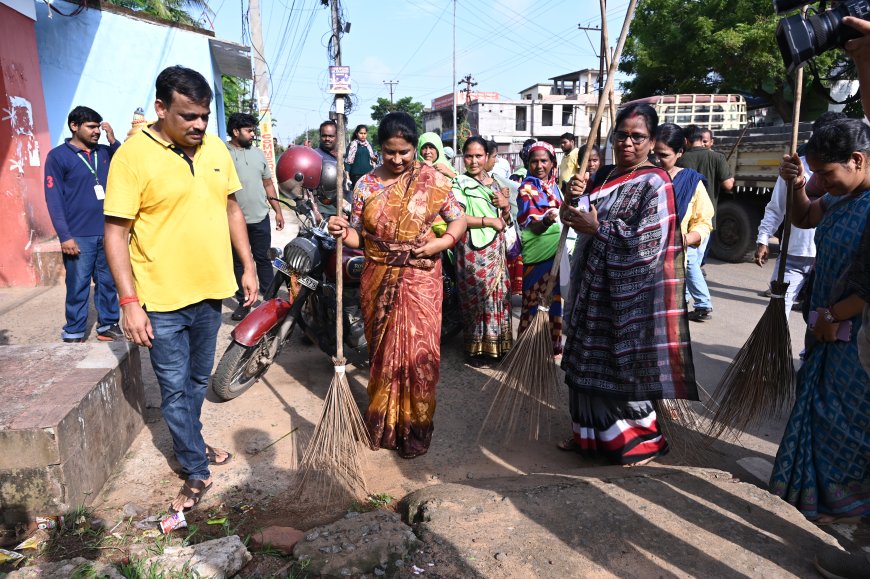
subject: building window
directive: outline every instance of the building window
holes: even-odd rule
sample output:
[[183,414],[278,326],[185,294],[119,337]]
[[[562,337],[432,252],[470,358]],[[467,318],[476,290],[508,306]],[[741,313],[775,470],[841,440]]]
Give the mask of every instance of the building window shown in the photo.
[[542,126],[553,126],[553,104],[543,104],[542,107]]
[[573,114],[574,106],[565,104],[567,105],[562,105],[562,126],[573,126]]
[[515,130],[520,131],[526,131],[527,119],[527,106],[516,106],[516,123]]

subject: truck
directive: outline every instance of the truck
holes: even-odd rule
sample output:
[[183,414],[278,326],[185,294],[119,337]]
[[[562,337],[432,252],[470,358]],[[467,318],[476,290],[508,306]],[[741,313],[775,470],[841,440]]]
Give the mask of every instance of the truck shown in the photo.
[[[725,155],[735,180],[733,190],[720,192],[716,216],[716,232],[711,241],[710,253],[718,259],[730,262],[741,262],[754,250],[758,227],[776,181],[782,156],[788,152],[791,139],[792,125],[754,127],[748,124],[747,104],[743,96],[736,94],[678,94],[653,96],[622,103],[621,107],[636,103],[646,103],[656,109],[660,123],[675,123],[683,127],[694,124],[714,132],[714,150]],[[799,127],[798,143],[806,142],[811,132],[811,123],[801,123]],[[610,160],[610,148],[608,143],[607,159]]]
[[[778,170],[783,156],[789,152],[792,129],[791,123],[782,126],[752,127],[715,132],[713,150],[724,154],[736,181],[731,191],[721,191],[716,214],[716,232],[711,241],[710,253],[718,259],[734,263],[743,261],[750,252],[754,251],[758,228],[766,205],[770,200],[772,191],[778,176]],[[798,143],[803,143],[810,137],[812,123],[807,122],[799,124]]]

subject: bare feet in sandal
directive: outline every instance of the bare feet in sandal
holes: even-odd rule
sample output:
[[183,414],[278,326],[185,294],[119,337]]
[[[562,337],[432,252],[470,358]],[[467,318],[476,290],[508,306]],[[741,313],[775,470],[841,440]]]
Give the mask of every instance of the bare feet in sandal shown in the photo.
[[571,451],[580,452],[580,446],[573,437],[562,441],[556,444],[557,448],[563,451]]
[[653,456],[634,463],[628,464],[623,465],[624,468],[631,468],[643,466],[647,465],[657,458],[657,456]]
[[223,466],[231,462],[233,458],[233,454],[226,450],[206,445],[206,455],[210,465],[219,466]]
[[189,510],[198,504],[204,497],[212,485],[212,478],[204,480],[196,479],[187,479],[176,497],[170,504],[170,510],[174,512]]

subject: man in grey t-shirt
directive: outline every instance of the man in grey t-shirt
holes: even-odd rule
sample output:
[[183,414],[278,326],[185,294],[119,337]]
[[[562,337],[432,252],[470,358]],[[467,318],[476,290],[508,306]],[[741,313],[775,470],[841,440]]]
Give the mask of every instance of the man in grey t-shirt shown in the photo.
[[[258,147],[252,147],[256,133],[257,120],[254,116],[244,113],[233,113],[227,122],[227,130],[230,140],[227,145],[243,188],[234,194],[245,218],[252,251],[256,266],[260,293],[264,294],[272,282],[274,275],[268,256],[271,240],[271,229],[269,215],[269,205],[276,211],[276,229],[280,231],[285,225],[280,203],[268,200],[277,196],[264,153]],[[231,316],[234,321],[242,320],[250,312],[250,307],[244,306],[244,297],[240,288],[235,295],[239,305]],[[234,250],[233,253],[234,270],[239,288],[243,267]]]

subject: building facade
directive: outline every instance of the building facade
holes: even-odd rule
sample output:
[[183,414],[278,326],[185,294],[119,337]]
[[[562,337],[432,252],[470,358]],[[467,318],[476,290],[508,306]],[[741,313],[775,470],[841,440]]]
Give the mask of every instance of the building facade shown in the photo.
[[[520,150],[524,141],[530,138],[545,140],[557,147],[561,134],[569,132],[578,136],[578,144],[585,142],[598,104],[598,70],[585,69],[549,79],[553,82],[536,84],[520,91],[518,99],[504,99],[497,93],[471,93],[469,104],[464,93],[457,93],[459,124],[466,119],[470,134],[492,139],[498,144],[500,153],[515,153]],[[424,130],[439,132],[448,144],[452,139],[452,95],[446,95],[432,101],[432,106],[424,112]],[[609,113],[602,118],[601,135],[606,136],[610,128]],[[617,107],[621,99],[617,93],[614,98]]]

